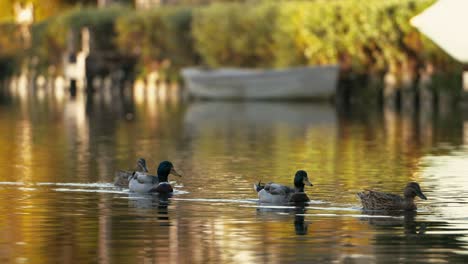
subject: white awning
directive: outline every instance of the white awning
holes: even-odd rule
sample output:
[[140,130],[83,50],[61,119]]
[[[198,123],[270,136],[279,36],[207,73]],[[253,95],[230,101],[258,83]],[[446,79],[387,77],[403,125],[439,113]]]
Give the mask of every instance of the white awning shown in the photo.
[[464,63],[468,63],[468,0],[439,0],[420,14],[412,18],[410,22],[424,34],[431,39],[451,56],[457,60]]

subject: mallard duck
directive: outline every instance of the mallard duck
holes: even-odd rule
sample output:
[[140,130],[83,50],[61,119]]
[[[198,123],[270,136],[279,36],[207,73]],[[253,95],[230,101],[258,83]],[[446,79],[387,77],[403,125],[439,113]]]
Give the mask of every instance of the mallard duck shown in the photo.
[[148,168],[147,170],[146,162],[144,158],[139,158],[137,161],[137,165],[135,171],[123,171],[121,170],[116,173],[114,181],[114,185],[118,187],[124,188],[128,188],[129,186],[129,182],[132,177],[134,177],[137,172],[148,173]]
[[416,210],[417,208],[414,202],[414,198],[417,196],[422,199],[427,200],[426,196],[422,192],[420,187],[418,183],[414,182],[409,182],[406,186],[404,190],[404,197],[394,194],[373,191],[371,190],[367,190],[364,192],[360,192],[357,194],[361,201],[364,210]]
[[134,192],[143,193],[157,192],[160,193],[169,193],[173,192],[173,188],[168,182],[168,175],[170,174],[181,177],[182,175],[177,172],[174,168],[173,164],[168,161],[164,161],[159,164],[157,171],[157,176],[155,176],[140,172],[136,172],[134,176],[130,179],[129,186],[130,191]]
[[291,202],[295,203],[306,202],[310,200],[304,191],[304,185],[313,186],[310,182],[308,178],[307,174],[304,170],[300,170],[296,172],[294,179],[294,188],[287,186],[275,183],[268,183],[262,186],[261,182],[254,185],[254,189],[258,192],[259,201],[267,203],[286,203]]

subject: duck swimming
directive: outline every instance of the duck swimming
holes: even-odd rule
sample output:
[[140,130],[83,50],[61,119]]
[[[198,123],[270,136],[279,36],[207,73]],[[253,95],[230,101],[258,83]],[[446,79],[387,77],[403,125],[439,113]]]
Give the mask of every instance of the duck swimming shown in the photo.
[[306,202],[310,201],[310,200],[304,191],[304,185],[313,186],[313,185],[309,180],[306,171],[300,170],[296,172],[294,179],[294,188],[287,186],[275,183],[269,183],[262,185],[260,181],[259,184],[255,184],[254,188],[258,193],[259,201],[267,203],[297,203]]
[[182,175],[177,172],[174,168],[173,164],[168,161],[164,161],[159,164],[157,171],[157,176],[149,175],[145,173],[137,172],[135,174],[129,181],[129,188],[131,192],[146,193],[156,192],[159,193],[172,193],[174,188],[169,184],[168,179],[169,174],[181,177]]
[[414,202],[414,198],[417,196],[422,199],[427,200],[426,196],[422,192],[420,187],[418,183],[414,182],[409,182],[406,186],[403,193],[404,193],[403,197],[395,194],[386,193],[369,190],[362,192],[357,193],[357,194],[361,201],[364,210],[416,210],[417,208]]
[[130,181],[132,177],[134,177],[136,173],[148,173],[148,170],[146,164],[146,160],[143,158],[139,158],[137,161],[137,165],[135,171],[118,171],[116,174],[114,181],[114,185],[118,187],[124,188],[128,188],[129,186],[129,181]]

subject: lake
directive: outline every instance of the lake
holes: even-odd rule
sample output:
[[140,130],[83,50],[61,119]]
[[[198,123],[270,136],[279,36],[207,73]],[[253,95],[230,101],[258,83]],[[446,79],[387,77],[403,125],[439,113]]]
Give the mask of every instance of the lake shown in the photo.
[[[341,110],[327,103],[235,102],[192,102],[171,97],[164,99],[150,92],[137,93],[128,97],[108,97],[97,94],[91,99],[80,94],[72,99],[64,91],[32,93],[13,91],[3,92],[0,99],[0,262],[5,263],[318,263],[466,263],[468,259],[468,115],[465,109],[435,109],[431,111],[398,111],[368,108]],[[172,177],[176,192],[168,201],[155,195],[138,195],[112,185],[116,171],[134,169],[138,157],[146,158],[150,171],[155,173],[159,161],[170,159],[183,178]],[[418,181],[428,200],[416,199],[418,212],[391,215],[363,213],[356,192],[371,188],[400,194],[408,181]],[[295,172],[300,169],[306,170],[314,186],[305,188],[312,201],[305,207],[259,204],[253,188],[253,183],[271,181],[291,185]]]

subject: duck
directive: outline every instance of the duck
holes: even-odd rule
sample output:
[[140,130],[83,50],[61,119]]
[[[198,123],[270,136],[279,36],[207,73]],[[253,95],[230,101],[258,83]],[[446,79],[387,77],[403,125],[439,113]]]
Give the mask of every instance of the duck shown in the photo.
[[128,188],[129,186],[129,181],[134,177],[136,173],[148,173],[147,165],[146,164],[146,160],[143,158],[138,158],[137,163],[136,169],[133,171],[125,171],[121,170],[116,173],[114,181],[114,185],[118,187],[124,188]]
[[422,199],[427,200],[427,198],[421,190],[420,185],[416,182],[410,182],[405,186],[403,193],[403,197],[399,195],[389,193],[379,192],[371,190],[366,190],[357,194],[361,201],[364,210],[386,210],[390,211],[395,210],[399,210],[412,211],[418,209],[413,199],[417,196]]
[[254,189],[258,194],[259,201],[263,203],[274,203],[278,204],[291,203],[304,203],[310,201],[310,200],[304,190],[305,185],[310,186],[314,185],[309,181],[308,176],[306,171],[302,170],[298,170],[294,177],[294,187],[291,187],[272,182],[262,185],[262,183],[254,184]]
[[169,161],[162,161],[159,165],[157,169],[157,176],[146,174],[148,173],[136,172],[129,182],[129,187],[130,191],[138,193],[163,193],[167,194],[173,192],[173,189],[168,180],[169,173],[176,176],[183,177],[174,168],[173,164]]

